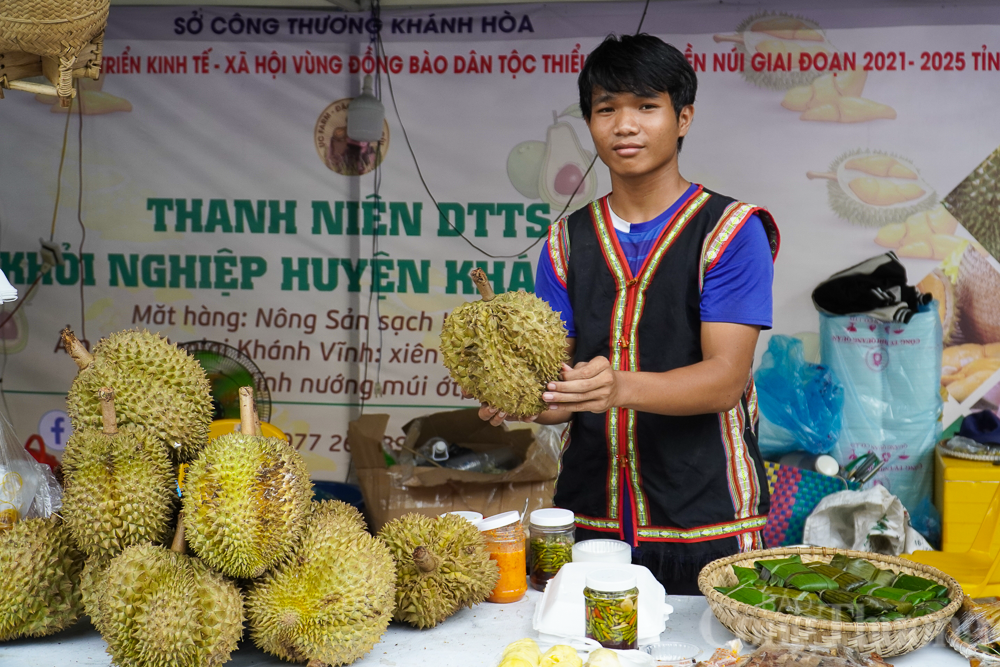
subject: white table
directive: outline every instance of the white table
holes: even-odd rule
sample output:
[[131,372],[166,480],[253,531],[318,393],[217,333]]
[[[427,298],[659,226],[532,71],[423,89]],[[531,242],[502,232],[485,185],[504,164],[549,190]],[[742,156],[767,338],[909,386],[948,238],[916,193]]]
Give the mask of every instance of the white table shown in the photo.
[[[407,625],[392,623],[380,643],[366,656],[353,664],[362,667],[493,667],[505,645],[517,639],[536,636],[531,627],[534,608],[541,594],[531,589],[520,602],[505,605],[484,603],[472,609],[464,609],[436,627],[428,630],[417,630]],[[70,667],[74,666],[105,667],[111,664],[104,640],[85,619],[72,628],[49,637],[0,643],[0,667]],[[674,608],[661,639],[681,641],[698,645],[703,649],[702,658],[735,637],[712,616],[704,597],[671,597],[667,600]],[[942,636],[929,645],[911,654],[888,660],[898,667],[968,667],[968,662],[944,643]],[[227,665],[234,667],[276,667],[290,664],[258,651],[246,634],[244,641]]]

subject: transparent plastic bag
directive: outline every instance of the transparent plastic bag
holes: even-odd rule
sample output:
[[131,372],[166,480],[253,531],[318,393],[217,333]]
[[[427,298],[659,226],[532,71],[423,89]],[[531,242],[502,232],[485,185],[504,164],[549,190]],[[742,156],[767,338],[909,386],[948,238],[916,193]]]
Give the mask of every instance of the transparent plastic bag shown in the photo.
[[834,648],[824,648],[779,644],[768,642],[747,656],[737,667],[891,667],[876,654],[864,655],[855,649],[844,646],[838,646]]
[[813,454],[825,454],[832,450],[840,435],[844,390],[831,369],[825,366],[805,362],[802,341],[796,338],[782,335],[773,335],[770,340],[760,366],[754,377],[757,389],[760,411],[769,422],[794,437],[798,449],[804,449]]
[[958,624],[954,626],[955,634],[963,641],[976,647],[978,651],[996,657],[996,662],[1000,662],[1000,616],[1000,602],[984,603],[978,603],[966,596],[960,610],[955,618]]
[[9,526],[19,520],[30,518],[45,518],[61,508],[62,489],[49,467],[36,461],[22,446],[6,416],[0,410],[0,517],[3,525]]

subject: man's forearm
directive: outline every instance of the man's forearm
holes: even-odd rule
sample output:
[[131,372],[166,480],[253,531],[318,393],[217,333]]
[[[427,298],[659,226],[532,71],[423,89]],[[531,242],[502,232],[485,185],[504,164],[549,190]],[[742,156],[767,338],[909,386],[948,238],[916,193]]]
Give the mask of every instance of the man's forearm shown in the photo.
[[618,406],[658,414],[680,416],[726,412],[737,404],[745,388],[747,377],[742,378],[742,382],[734,381],[733,369],[722,359],[710,359],[688,366],[665,372],[638,372],[616,371],[619,397],[616,402]]

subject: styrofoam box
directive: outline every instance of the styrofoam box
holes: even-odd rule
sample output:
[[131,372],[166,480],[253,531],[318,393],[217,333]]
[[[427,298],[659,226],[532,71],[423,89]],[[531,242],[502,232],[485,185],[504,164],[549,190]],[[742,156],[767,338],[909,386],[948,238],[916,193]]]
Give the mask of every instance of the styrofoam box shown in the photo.
[[673,609],[666,601],[665,590],[646,567],[632,564],[622,565],[609,565],[605,563],[566,563],[554,578],[549,581],[536,607],[533,619],[533,628],[539,633],[540,641],[559,643],[562,638],[585,637],[585,603],[583,593],[588,572],[605,569],[628,569],[636,575],[638,592],[638,644],[657,643],[665,629],[665,623]]

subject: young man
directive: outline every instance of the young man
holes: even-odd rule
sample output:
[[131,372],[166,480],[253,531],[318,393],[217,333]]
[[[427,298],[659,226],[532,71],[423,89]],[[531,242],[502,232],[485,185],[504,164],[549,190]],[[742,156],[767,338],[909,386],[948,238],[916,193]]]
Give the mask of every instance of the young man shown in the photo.
[[[696,580],[701,567],[717,558],[763,546],[760,535],[770,505],[767,484],[756,440],[757,404],[750,371],[759,330],[771,326],[772,262],[778,247],[778,232],[770,213],[687,182],[678,171],[678,153],[693,121],[697,78],[680,51],[650,35],[608,37],[587,59],[579,78],[580,104],[599,156],[611,171],[612,193],[552,225],[538,265],[537,291],[565,320],[573,366],[563,366],[562,381],[550,383],[543,397],[551,408],[535,418],[541,423],[571,422],[553,503],[576,512],[577,539],[624,538],[634,546],[634,561],[649,567],[671,594],[698,594]],[[479,416],[498,426],[507,416],[484,404]]]

